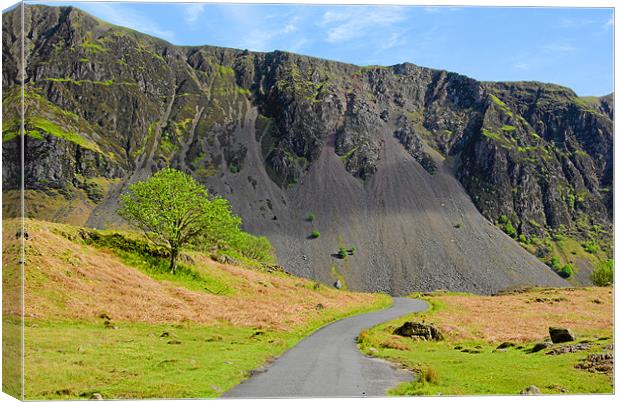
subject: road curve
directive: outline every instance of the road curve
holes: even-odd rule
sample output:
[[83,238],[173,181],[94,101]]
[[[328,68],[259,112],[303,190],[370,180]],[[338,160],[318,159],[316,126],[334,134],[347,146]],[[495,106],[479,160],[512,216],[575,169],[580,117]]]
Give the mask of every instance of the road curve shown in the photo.
[[387,390],[401,382],[411,380],[412,373],[397,369],[384,360],[364,356],[358,349],[354,339],[362,330],[409,313],[423,311],[428,308],[428,304],[421,300],[395,297],[393,306],[387,309],[346,318],[324,327],[304,339],[259,373],[225,393],[224,398],[292,397],[339,397],[384,396]]

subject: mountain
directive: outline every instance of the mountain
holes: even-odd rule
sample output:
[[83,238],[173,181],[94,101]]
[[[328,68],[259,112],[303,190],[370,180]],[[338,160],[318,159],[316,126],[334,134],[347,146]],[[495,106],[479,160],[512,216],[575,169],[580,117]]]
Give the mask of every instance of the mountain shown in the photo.
[[[190,173],[213,193],[226,197],[243,220],[245,230],[269,237],[276,248],[279,263],[295,274],[331,283],[337,280],[351,289],[399,293],[440,288],[485,293],[520,285],[562,286],[568,283],[544,264],[554,255],[576,267],[573,283],[587,283],[594,262],[611,254],[613,166],[613,96],[584,99],[565,87],[535,82],[494,83],[478,81],[458,74],[409,64],[363,67],[278,51],[263,53],[207,46],[178,46],[125,28],[108,24],[72,7],[25,6],[25,162],[26,208],[28,216],[101,228],[125,225],[115,213],[119,195],[131,184],[168,165]],[[17,213],[12,203],[19,185],[20,13],[14,10],[3,14],[3,179],[6,216]]]

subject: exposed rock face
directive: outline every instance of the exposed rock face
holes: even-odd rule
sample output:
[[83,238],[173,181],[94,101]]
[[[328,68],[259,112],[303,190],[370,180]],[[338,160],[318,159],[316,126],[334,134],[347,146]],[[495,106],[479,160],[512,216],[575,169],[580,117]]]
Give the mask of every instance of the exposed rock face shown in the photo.
[[[520,235],[544,237],[558,232],[584,239],[595,235],[608,240],[612,221],[612,136],[613,98],[582,99],[566,88],[540,83],[482,83],[464,76],[405,63],[390,67],[361,67],[282,52],[261,53],[212,47],[178,47],[155,38],[105,23],[71,7],[25,6],[26,175],[28,191],[55,191],[69,198],[84,191],[94,206],[83,223],[100,228],[123,224],[115,212],[119,194],[130,184],[167,165],[188,172],[214,192],[228,198],[250,232],[268,236],[275,245],[280,263],[293,273],[330,283],[344,276],[348,288],[402,293],[440,288],[487,293],[518,285],[562,286],[565,282],[488,222],[509,219]],[[4,94],[3,161],[5,190],[17,188],[19,167],[19,101],[20,31],[19,12],[11,11],[3,15],[3,84]],[[342,260],[332,257],[342,243],[358,251]],[[320,238],[307,240],[312,230],[321,230]],[[317,216],[311,223],[305,219],[309,212]]]

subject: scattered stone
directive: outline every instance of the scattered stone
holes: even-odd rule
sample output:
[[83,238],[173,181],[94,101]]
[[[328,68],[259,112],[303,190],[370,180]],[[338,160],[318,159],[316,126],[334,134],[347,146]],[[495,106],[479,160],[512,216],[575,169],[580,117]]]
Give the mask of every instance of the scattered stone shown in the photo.
[[602,373],[612,375],[613,373],[614,360],[613,353],[601,353],[599,354],[589,354],[587,358],[583,360],[574,367],[576,368],[588,371],[594,373]]
[[342,283],[339,279],[334,283],[334,287],[337,289],[341,289],[342,287]]
[[540,342],[542,343],[538,343],[533,346],[531,351],[534,353],[538,352],[549,347],[553,345],[551,342]]
[[578,343],[580,344],[569,345],[555,348],[546,353],[546,354],[551,355],[558,355],[562,354],[578,352],[579,351],[588,350],[592,347],[590,343]]
[[162,337],[168,337],[170,336],[169,332],[165,331],[159,336]]
[[102,319],[110,321],[111,319],[111,317],[106,313],[100,313],[98,317]]
[[480,354],[481,352],[481,350],[477,349],[462,349],[461,352],[463,353],[476,354]]
[[570,330],[566,328],[556,327],[549,327],[549,332],[551,339],[552,343],[559,343],[570,342],[575,341],[575,337]]
[[102,400],[104,399],[102,395],[99,393],[93,393],[89,399],[92,400]]
[[321,303],[319,303],[315,306],[316,310],[321,310],[325,309],[325,306]]
[[556,384],[554,385],[550,385],[546,387],[546,388],[555,392],[563,393],[567,393],[570,391],[560,385]]
[[541,395],[542,393],[539,388],[534,385],[531,385],[529,386],[520,392],[521,395]]
[[459,345],[458,345],[454,347],[454,350],[459,350],[463,349],[463,346]]
[[592,302],[596,304],[602,304],[602,301],[600,299],[596,298],[597,299],[593,299]]
[[412,339],[425,340],[429,341],[432,340],[439,341],[445,339],[438,329],[432,325],[416,322],[407,321],[393,332],[396,335],[412,338]]
[[504,350],[508,348],[516,346],[516,344],[512,342],[503,342],[495,349],[500,350]]
[[371,354],[375,354],[379,351],[376,348],[372,347],[371,346],[368,350]]
[[181,341],[177,340],[172,339],[174,340],[170,340],[166,343],[168,344],[175,345],[181,344]]

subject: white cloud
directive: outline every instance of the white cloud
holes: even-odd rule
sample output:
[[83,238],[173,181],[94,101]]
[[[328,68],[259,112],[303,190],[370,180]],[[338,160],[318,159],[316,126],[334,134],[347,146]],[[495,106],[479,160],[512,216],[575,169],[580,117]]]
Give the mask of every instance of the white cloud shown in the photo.
[[529,63],[523,62],[517,62],[513,67],[517,70],[522,70],[520,71],[529,70],[531,66]]
[[[299,18],[296,16],[292,18],[282,27],[268,30],[262,29],[257,29],[250,31],[250,32],[245,39],[243,47],[258,51],[266,51],[273,50],[272,43],[274,39],[290,34],[298,30]],[[306,41],[302,39],[297,40],[296,44],[299,49]]]
[[196,4],[188,4],[184,6],[184,11],[186,23],[187,22],[191,24],[195,23],[198,19],[203,13],[205,9],[205,4],[194,3]]
[[324,13],[319,26],[325,29],[326,41],[332,43],[339,43],[348,41],[365,36],[369,31],[379,29],[387,29],[404,20],[405,16],[400,7],[364,8],[357,8],[357,7],[338,12],[332,11],[328,11]]
[[578,49],[569,44],[565,43],[551,43],[543,46],[542,49],[545,51],[553,53],[566,53],[574,51]]
[[131,8],[118,4],[94,3],[84,3],[81,7],[87,11],[92,10],[95,15],[104,20],[113,24],[129,28],[161,38],[172,42],[176,39],[173,31],[161,28],[158,24],[149,18]]

